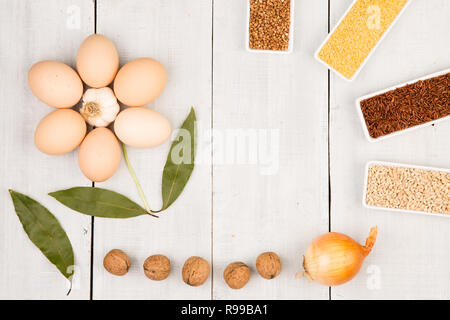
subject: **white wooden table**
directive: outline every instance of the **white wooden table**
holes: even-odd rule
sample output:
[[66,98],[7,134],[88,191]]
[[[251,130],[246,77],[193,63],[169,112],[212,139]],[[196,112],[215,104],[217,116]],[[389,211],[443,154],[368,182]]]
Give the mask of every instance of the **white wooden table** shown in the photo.
[[[291,55],[254,54],[245,52],[246,0],[143,0],[135,1],[107,0],[0,0],[0,138],[0,299],[66,299],[66,281],[27,238],[16,216],[7,189],[11,188],[29,195],[43,203],[57,216],[73,243],[78,274],[70,299],[337,299],[450,298],[450,219],[363,209],[361,202],[365,162],[369,160],[382,160],[448,168],[450,164],[450,122],[445,122],[373,145],[365,140],[354,105],[355,98],[450,66],[450,0],[414,0],[354,82],[347,83],[328,71],[313,59],[313,53],[350,4],[350,0],[305,0],[295,0],[295,48]],[[74,66],[76,52],[82,40],[94,32],[105,34],[115,42],[122,64],[136,57],[147,56],[158,59],[168,70],[168,82],[163,94],[149,106],[165,115],[177,128],[194,104],[199,121],[199,162],[184,193],[160,220],[144,217],[125,220],[92,219],[62,206],[46,194],[57,189],[92,185],[78,169],[76,152],[54,158],[40,153],[33,145],[34,129],[41,118],[53,109],[34,98],[27,86],[27,71],[34,62],[52,58]],[[311,239],[330,230],[343,232],[363,242],[373,224],[379,227],[378,241],[357,277],[346,285],[330,288],[294,278],[295,272],[301,269],[301,257]],[[160,178],[169,144],[150,150],[129,149],[131,160],[153,208],[160,206]],[[191,255],[203,256],[213,264],[212,276],[202,287],[188,287],[181,280],[181,265]],[[146,257],[157,252],[167,255],[173,263],[172,275],[164,282],[152,282],[142,273],[142,264]],[[241,260],[252,266],[252,277],[245,289],[233,291],[223,282],[222,273],[226,264]],[[256,274],[254,263],[258,254],[268,250],[276,251],[283,260],[283,273],[275,280],[265,281]],[[113,277],[102,268],[104,254],[114,248],[124,249],[131,257],[133,267],[125,277]],[[113,179],[95,185],[112,189],[140,202],[138,194],[123,162]],[[236,134],[244,143],[244,152],[258,145],[255,159],[233,159],[232,153],[239,149],[232,139]]]

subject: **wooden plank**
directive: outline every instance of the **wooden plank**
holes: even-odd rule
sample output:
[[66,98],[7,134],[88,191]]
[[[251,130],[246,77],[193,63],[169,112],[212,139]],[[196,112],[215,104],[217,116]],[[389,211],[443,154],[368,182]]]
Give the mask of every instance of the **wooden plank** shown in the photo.
[[[214,192],[214,299],[328,299],[328,288],[304,280],[294,281],[294,274],[301,269],[302,255],[310,241],[328,229],[327,99],[328,95],[327,71],[314,61],[313,53],[327,33],[328,15],[327,1],[295,1],[295,46],[292,54],[276,55],[245,52],[247,2],[239,0],[215,0],[214,5],[214,155],[215,159],[213,180]],[[222,274],[227,264],[234,261],[243,261],[251,267],[253,277],[243,290],[232,290],[225,284]],[[262,279],[255,271],[255,259],[261,253],[269,250],[277,252],[283,261],[283,271],[279,277],[270,281]],[[258,157],[249,159],[247,151]],[[239,149],[238,142],[242,143],[243,149]],[[232,159],[241,155],[241,160]]]
[[[428,1],[418,0],[412,2],[369,61],[355,81],[348,83],[332,75],[331,82],[331,150],[332,230],[343,232],[363,242],[371,226],[379,225],[379,237],[373,252],[367,259],[359,275],[349,283],[332,289],[332,299],[450,299],[450,262],[448,258],[450,247],[450,235],[447,231],[450,226],[450,220],[445,218],[369,210],[362,207],[362,197],[364,166],[368,160],[378,160],[448,168],[450,161],[450,151],[448,144],[450,133],[450,124],[446,122],[372,144],[366,141],[355,107],[355,99],[360,96],[438,71],[449,67],[448,32],[450,28],[450,3],[445,0]],[[332,27],[350,4],[350,0],[331,2]]]
[[[147,216],[126,220],[95,219],[94,299],[209,299],[211,290],[210,280],[202,286],[195,288],[185,285],[181,278],[181,268],[188,256],[197,255],[211,261],[210,227],[211,223],[211,166],[207,163],[197,165],[185,190],[178,200],[158,219]],[[152,57],[160,61],[166,68],[168,75],[166,87],[161,96],[147,106],[160,112],[169,119],[174,128],[178,128],[188,114],[191,105],[195,106],[199,128],[210,128],[211,106],[211,2],[194,0],[184,1],[171,0],[145,1],[102,1],[98,2],[97,31],[111,38],[117,46],[122,64],[136,57]],[[161,175],[170,143],[166,143],[155,149],[129,149],[129,156],[152,208],[157,209],[161,206]],[[144,261],[149,255],[161,253],[168,256],[172,263],[172,272],[167,280],[159,282],[151,281],[145,277],[142,267]],[[116,277],[109,274],[103,269],[102,262],[104,255],[113,248],[119,248],[128,253],[132,261],[130,272],[125,277]],[[95,185],[118,191],[140,202],[137,191],[123,161],[120,169],[109,181]]]
[[0,204],[0,232],[1,236],[0,251],[2,258],[2,265],[0,269],[0,299],[64,299],[67,291],[67,281],[28,239],[16,215],[8,192],[9,188],[25,193],[39,201],[49,209],[58,219],[68,234],[74,250],[76,267],[79,277],[74,279],[74,287],[69,299],[89,299],[90,263],[90,218],[73,212],[58,203],[46,193],[76,185],[85,185],[89,183],[78,169],[76,152],[60,156],[48,156],[39,152],[33,142],[34,131],[40,119],[55,109],[45,105],[33,96],[27,85],[27,73],[32,64],[40,60],[53,59],[61,61],[73,66],[75,62],[76,52],[83,38],[93,31],[93,5],[91,1],[56,0],[36,1],[16,1],[0,0],[0,37],[1,41],[0,66],[3,75],[0,79],[0,99],[2,103],[2,115],[0,119],[0,134],[2,145],[0,179],[1,183]]

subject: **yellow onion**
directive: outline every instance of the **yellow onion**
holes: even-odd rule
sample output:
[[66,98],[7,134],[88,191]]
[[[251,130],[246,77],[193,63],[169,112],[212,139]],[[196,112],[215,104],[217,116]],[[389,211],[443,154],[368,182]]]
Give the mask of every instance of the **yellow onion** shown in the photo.
[[351,238],[343,234],[334,232],[330,232],[319,237],[310,244],[305,253],[303,263],[304,271],[303,275],[312,281],[316,281],[327,286],[334,286],[342,284],[352,279],[359,271],[365,258],[370,252],[376,240],[377,234],[377,227],[372,227],[369,235],[364,246],[361,245]]

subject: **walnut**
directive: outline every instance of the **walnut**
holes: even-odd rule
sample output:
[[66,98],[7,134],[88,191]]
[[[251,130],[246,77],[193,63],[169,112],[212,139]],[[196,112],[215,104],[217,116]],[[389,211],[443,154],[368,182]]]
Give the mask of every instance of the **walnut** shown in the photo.
[[170,271],[170,260],[166,256],[158,254],[159,255],[153,255],[147,258],[143,264],[144,272],[147,277],[152,280],[158,281],[166,279],[169,275]]
[[125,275],[128,271],[131,265],[130,260],[127,254],[121,250],[117,249],[113,249],[104,256],[103,264],[105,269],[112,274],[119,276]]
[[268,279],[272,279],[278,276],[282,269],[281,261],[279,257],[276,253],[272,252],[266,252],[259,255],[256,261],[256,268],[258,272],[263,278]]
[[245,264],[241,262],[235,262],[228,265],[224,271],[223,276],[226,282],[230,288],[235,289],[239,289],[245,286],[250,278],[250,271],[249,267]]
[[208,262],[200,257],[194,256],[187,259],[185,263],[182,270],[182,277],[184,282],[189,285],[194,286],[200,286],[208,279],[210,271],[210,267]]

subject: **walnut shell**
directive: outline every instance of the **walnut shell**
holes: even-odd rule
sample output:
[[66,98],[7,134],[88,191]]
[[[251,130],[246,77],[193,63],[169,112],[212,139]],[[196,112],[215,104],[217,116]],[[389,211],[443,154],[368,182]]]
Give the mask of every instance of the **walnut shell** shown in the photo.
[[246,285],[250,278],[250,270],[248,266],[242,262],[235,262],[228,265],[224,271],[223,276],[226,282],[230,288],[235,289],[240,289]]
[[145,275],[151,280],[160,281],[165,279],[169,276],[170,270],[170,260],[166,256],[158,254],[159,255],[153,255],[148,257],[145,261],[143,265]]
[[186,260],[182,270],[182,275],[183,281],[187,284],[191,286],[200,286],[208,279],[210,271],[210,267],[208,262],[201,257],[193,256]]
[[103,262],[104,268],[110,273],[118,276],[122,276],[126,274],[131,265],[130,260],[127,254],[121,250],[117,249],[113,249],[105,255]]
[[272,252],[266,252],[261,254],[257,257],[256,264],[256,268],[258,272],[263,278],[268,279],[272,279],[278,276],[282,269],[281,261],[279,257],[276,253]]

